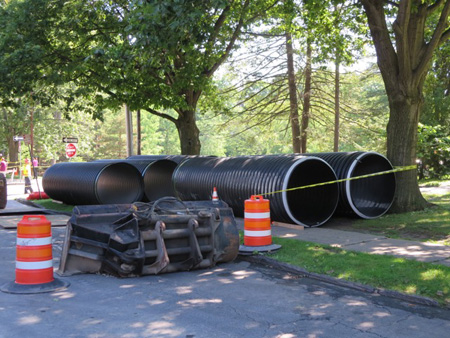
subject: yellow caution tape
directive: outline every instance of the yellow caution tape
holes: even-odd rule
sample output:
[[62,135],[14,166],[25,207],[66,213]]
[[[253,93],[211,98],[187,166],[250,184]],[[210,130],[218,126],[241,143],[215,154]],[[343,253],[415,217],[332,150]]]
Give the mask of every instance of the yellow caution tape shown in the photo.
[[352,177],[350,178],[340,179],[332,181],[323,182],[305,186],[296,187],[288,189],[275,191],[261,194],[262,195],[269,195],[284,192],[303,189],[320,186],[338,183],[342,182],[355,180],[372,177],[387,174],[404,171],[412,170],[417,169],[417,165],[412,165],[408,166],[398,167],[395,169],[389,170],[375,173],[358,176]]

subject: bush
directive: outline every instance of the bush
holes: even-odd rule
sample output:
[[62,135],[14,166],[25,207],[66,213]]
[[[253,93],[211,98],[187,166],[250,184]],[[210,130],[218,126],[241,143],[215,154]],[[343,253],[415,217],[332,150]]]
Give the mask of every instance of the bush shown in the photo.
[[450,174],[450,132],[441,126],[430,126],[419,124],[418,139],[417,156],[419,160],[419,179],[430,178],[441,179]]

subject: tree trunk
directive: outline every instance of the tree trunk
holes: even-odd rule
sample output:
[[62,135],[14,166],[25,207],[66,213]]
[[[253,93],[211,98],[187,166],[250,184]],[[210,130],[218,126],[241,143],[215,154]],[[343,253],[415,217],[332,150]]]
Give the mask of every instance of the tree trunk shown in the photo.
[[179,117],[176,121],[176,125],[178,132],[180,141],[181,151],[181,155],[200,155],[201,148],[200,137],[200,132],[196,124],[195,114],[195,110],[179,110]]
[[8,137],[8,153],[9,161],[13,163],[15,163],[19,161],[19,142],[17,142],[13,141],[12,136],[10,137]]
[[300,153],[302,152],[300,140],[300,126],[299,122],[298,109],[297,88],[295,80],[295,71],[294,67],[293,54],[292,37],[290,33],[285,33],[286,41],[287,60],[288,78],[289,93],[290,107],[290,120],[292,135],[292,145],[294,153]]
[[339,98],[340,92],[340,63],[339,56],[337,53],[335,63],[335,113],[334,136],[334,152],[338,152],[339,150],[339,144],[340,122],[340,102]]
[[[387,130],[387,157],[394,166],[407,166],[416,164],[417,133],[419,114],[424,100],[419,96],[412,98],[406,97],[399,92],[395,93],[391,92],[388,96],[389,97],[390,115]],[[419,189],[416,170],[409,170],[396,173],[397,189],[394,202],[390,212],[398,213],[423,209],[428,204],[422,196]]]
[[18,162],[19,158],[18,153],[19,155],[19,145],[18,147],[19,142],[16,142],[12,139],[15,134],[14,127],[10,126],[8,121],[9,119],[8,113],[7,113],[6,109],[2,109],[3,117],[3,121],[5,128],[6,137],[8,146],[8,149],[7,154],[3,154],[5,158],[6,159],[13,163]]
[[307,145],[308,129],[310,113],[311,91],[312,71],[311,60],[312,54],[311,41],[308,37],[307,41],[306,60],[305,73],[305,77],[304,94],[302,115],[301,128],[301,152],[306,154],[307,150]]
[[[394,166],[407,166],[416,164],[417,129],[420,112],[423,100],[423,85],[430,66],[434,51],[450,38],[450,32],[448,28],[448,19],[450,12],[450,0],[430,2],[402,0],[396,2],[398,10],[395,21],[387,18],[385,13],[387,2],[376,0],[360,0],[366,13],[371,34],[377,54],[377,62],[383,78],[387,95],[389,100],[390,114],[387,130],[387,157]],[[397,188],[395,200],[391,208],[391,212],[403,212],[423,209],[427,204],[421,194],[418,186],[416,169],[397,173]],[[429,26],[431,14],[440,19],[433,25]]]

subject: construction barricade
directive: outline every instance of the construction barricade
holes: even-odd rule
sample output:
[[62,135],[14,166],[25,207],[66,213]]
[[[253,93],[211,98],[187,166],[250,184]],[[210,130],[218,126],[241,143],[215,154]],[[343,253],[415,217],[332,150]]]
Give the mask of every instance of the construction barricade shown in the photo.
[[25,215],[17,226],[16,264],[16,268],[15,272],[16,276],[15,281],[4,285],[0,290],[8,293],[20,293],[27,294],[49,292],[63,289],[67,287],[69,283],[54,278],[53,271],[52,243],[51,224],[44,215]]
[[240,254],[251,254],[257,252],[264,252],[275,251],[281,248],[281,246],[272,243],[271,227],[270,206],[269,200],[265,199],[260,195],[252,195],[249,199],[245,201],[244,210],[244,244],[240,246],[239,251]]

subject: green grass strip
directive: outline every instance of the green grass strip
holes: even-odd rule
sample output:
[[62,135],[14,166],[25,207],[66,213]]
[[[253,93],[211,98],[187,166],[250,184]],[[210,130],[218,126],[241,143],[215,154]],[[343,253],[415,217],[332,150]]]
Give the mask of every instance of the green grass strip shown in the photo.
[[71,213],[73,209],[73,206],[54,202],[50,199],[44,199],[40,200],[34,200],[33,202],[42,206],[46,208],[46,209],[58,211]]
[[357,220],[350,222],[349,230],[362,231],[379,234],[392,238],[401,238],[411,240],[434,242],[445,245],[450,245],[450,194],[440,195],[436,195],[426,194],[427,200],[435,205],[421,211],[412,212],[400,214],[388,214],[376,219],[366,220]]
[[387,255],[377,255],[352,251],[348,251],[335,247],[297,240],[274,237],[273,243],[283,245],[280,250],[269,255],[273,259],[282,262],[301,267],[311,272],[327,275],[375,287],[398,291],[403,293],[428,297],[437,301],[442,305],[450,305],[450,267],[437,264],[426,263]]

